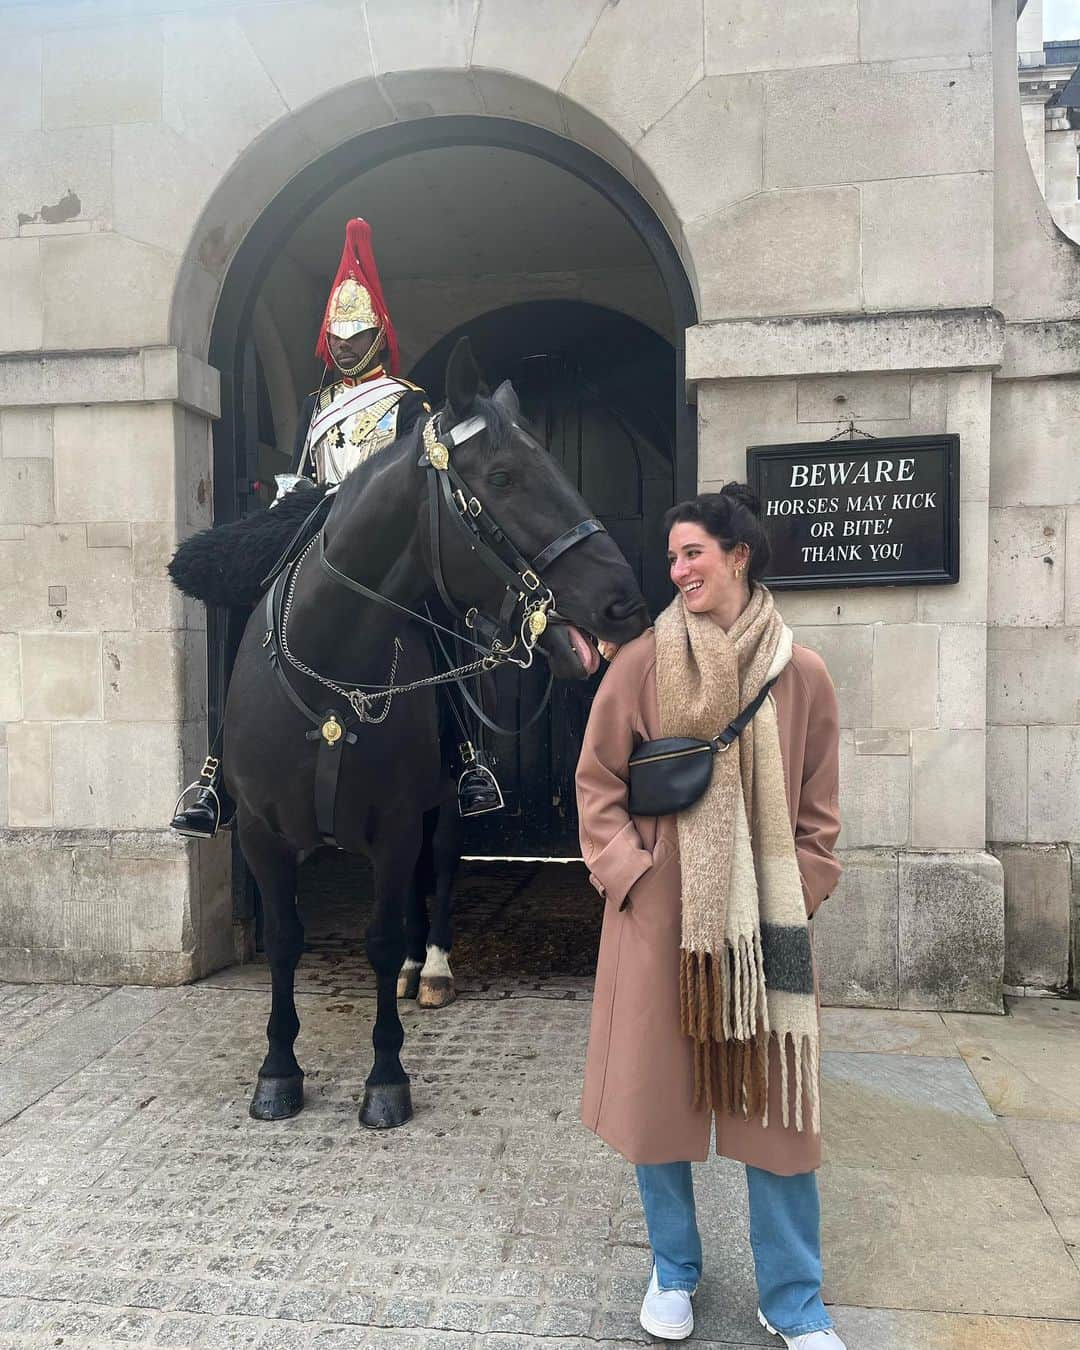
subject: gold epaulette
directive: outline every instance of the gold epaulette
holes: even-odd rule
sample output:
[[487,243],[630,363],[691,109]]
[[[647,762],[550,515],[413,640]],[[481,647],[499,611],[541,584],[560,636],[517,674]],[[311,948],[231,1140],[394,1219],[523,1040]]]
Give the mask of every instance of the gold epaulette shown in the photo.
[[423,393],[427,392],[422,387],[399,376],[393,376],[396,380],[407,388],[412,391]]

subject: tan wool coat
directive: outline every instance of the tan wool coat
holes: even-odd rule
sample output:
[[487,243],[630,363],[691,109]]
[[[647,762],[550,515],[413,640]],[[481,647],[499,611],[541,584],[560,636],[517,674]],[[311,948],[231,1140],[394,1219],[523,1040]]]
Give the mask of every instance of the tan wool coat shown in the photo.
[[[680,1028],[679,969],[681,886],[676,817],[630,817],[627,808],[628,757],[640,742],[660,737],[654,632],[650,630],[621,649],[604,677],[592,709],[576,774],[581,844],[592,882],[605,901],[582,1103],[583,1123],[635,1164],[704,1160],[708,1155],[712,1112],[692,1107],[692,1043]],[[840,827],[837,804],[839,731],[835,691],[821,657],[795,644],[792,659],[773,687],[790,816],[807,911],[811,916],[836,885],[841,869],[834,850]],[[821,1163],[820,1135],[781,1125],[779,1054],[774,1038],[770,1054],[769,1125],[726,1113],[715,1117],[717,1153],[784,1176],[809,1171]]]

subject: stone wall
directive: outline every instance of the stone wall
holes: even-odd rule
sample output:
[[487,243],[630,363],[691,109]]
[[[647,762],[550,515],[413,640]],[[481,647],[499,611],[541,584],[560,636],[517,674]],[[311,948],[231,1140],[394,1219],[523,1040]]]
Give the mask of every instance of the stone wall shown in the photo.
[[[74,978],[186,978],[226,958],[232,943],[222,850],[167,840],[158,831],[204,731],[201,617],[171,593],[160,569],[179,536],[208,520],[216,374],[204,365],[220,285],[242,239],[284,184],[343,141],[392,123],[461,113],[519,119],[579,143],[611,163],[651,206],[679,252],[698,300],[700,321],[687,337],[687,375],[699,412],[702,483],[744,474],[746,444],[827,437],[850,418],[872,434],[958,430],[962,443],[962,581],[957,587],[852,590],[784,597],[785,611],[829,662],[841,691],[846,880],[817,923],[825,993],[839,1001],[985,1009],[999,1006],[1006,929],[1019,962],[1032,933],[1060,923],[1065,847],[1074,841],[1079,715],[1065,706],[1075,652],[1069,528],[1078,503],[1064,430],[1075,411],[1076,252],[1049,224],[1027,165],[1016,85],[1015,4],[986,0],[744,5],[740,0],[666,0],[662,25],[650,0],[411,0],[398,4],[165,0],[148,15],[125,0],[0,6],[5,207],[0,215],[0,569],[0,708],[6,728],[7,846],[15,856],[0,908],[7,975],[69,971]],[[258,320],[287,392],[290,347],[269,307]],[[994,845],[1049,848],[1022,860],[985,851]]]

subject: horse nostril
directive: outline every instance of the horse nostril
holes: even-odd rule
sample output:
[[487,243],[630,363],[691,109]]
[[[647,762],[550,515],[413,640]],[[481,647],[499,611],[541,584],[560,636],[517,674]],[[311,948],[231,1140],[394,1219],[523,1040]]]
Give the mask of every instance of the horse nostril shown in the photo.
[[620,622],[637,616],[643,609],[643,601],[639,598],[629,598],[612,602],[607,608],[605,617],[613,621]]

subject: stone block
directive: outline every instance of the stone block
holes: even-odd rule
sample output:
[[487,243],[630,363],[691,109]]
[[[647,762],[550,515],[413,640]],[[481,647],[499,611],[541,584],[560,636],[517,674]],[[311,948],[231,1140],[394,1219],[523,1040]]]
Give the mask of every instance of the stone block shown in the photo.
[[203,604],[182,595],[168,579],[158,580],[142,580],[134,582],[131,588],[133,607],[133,623],[135,628],[141,630],[175,630],[188,628],[205,631],[206,623],[206,610]]
[[992,381],[987,372],[962,371],[948,373],[946,377],[947,407],[944,428],[946,432],[958,434],[960,439],[961,498],[968,501],[986,501],[989,494],[990,464],[990,417]]
[[[236,13],[237,22],[254,53],[290,108],[297,108],[340,87],[344,70],[349,80],[368,79],[374,72],[364,7],[316,0],[316,3],[287,3],[267,9],[262,7]],[[327,60],[327,54],[333,52],[334,60]]]
[[[911,375],[904,374],[853,374],[799,379],[797,388],[798,418],[799,423],[825,423],[831,425],[853,419],[860,423],[867,419],[908,421],[911,413]],[[808,435],[818,435],[816,429]]]
[[404,121],[435,116],[473,115],[484,113],[484,103],[470,72],[459,70],[434,71],[425,69],[391,72],[380,76],[380,86],[392,109],[396,120]]
[[[1080,379],[995,381],[991,409],[991,504],[996,507],[1070,505],[1080,501],[1080,465],[1075,450],[1075,430],[1080,420]],[[1033,435],[1037,441],[1037,450],[1033,445]]]
[[214,840],[199,843],[192,859],[193,893],[195,898],[192,905],[197,911],[193,917],[193,926],[197,938],[194,954],[197,975],[203,976],[232,963],[237,959],[234,944],[232,878],[232,846],[229,836],[220,833]]
[[859,0],[859,48],[861,59],[866,62],[907,60],[920,57],[943,58],[951,56],[965,62],[970,56],[990,53],[990,12],[988,4],[942,5],[936,0],[913,0],[899,11],[885,0]]
[[100,639],[96,633],[23,633],[21,640],[24,716],[31,722],[87,721],[100,718],[102,714]]
[[479,0],[414,0],[409,5],[373,6],[367,15],[376,73],[433,68],[447,69],[464,68],[469,64],[473,33],[476,27]]
[[1028,782],[1028,732],[1026,726],[991,726],[987,726],[987,834],[989,840],[1005,842],[1024,842],[1027,836]]
[[43,344],[44,320],[44,300],[40,241],[33,239],[0,239],[0,351],[22,351],[39,349]]
[[1072,874],[1070,927],[1070,983],[1073,992],[1080,991],[1080,847],[1070,846]]
[[1034,723],[1061,724],[1080,724],[1080,628],[1009,628],[989,630],[988,677],[987,691],[989,720],[996,724],[1023,725]]
[[0,126],[19,131],[40,130],[41,122],[42,39],[39,34],[14,32],[7,30],[0,52]]
[[52,410],[48,408],[9,408],[0,409],[0,453],[3,457],[20,460],[29,459],[51,459],[53,451],[52,430]]
[[157,121],[113,128],[112,174],[113,178],[113,217],[116,230],[124,236],[178,255],[186,251],[200,214],[221,175],[200,147],[193,144],[174,129]]
[[815,914],[813,925],[814,949],[822,1002],[829,1005],[896,1008],[898,1000],[897,932],[898,918],[898,862],[895,852],[851,850],[843,854],[843,875],[835,891]]
[[859,25],[858,0],[825,0],[805,10],[777,0],[750,3],[746,0],[705,0],[705,36],[706,68],[708,75],[818,66],[837,66],[858,61]]
[[213,461],[212,428],[210,418],[185,409],[182,422],[183,442],[182,481],[184,485],[185,512],[182,519],[188,527],[202,528],[212,525],[213,501]]
[[53,822],[53,803],[51,787],[51,729],[48,724],[21,722],[10,725],[7,729],[9,824],[14,827],[50,826]]
[[918,730],[912,732],[912,846],[925,849],[976,849],[984,846],[986,839],[985,732],[980,730]]
[[[673,208],[683,222],[711,213],[760,190],[764,112],[761,79],[747,74],[702,79],[672,110],[655,123],[634,149],[662,185]],[[713,166],[708,174],[702,172],[702,164]]]
[[1001,1012],[1004,959],[1004,900],[1002,864],[985,852],[948,853],[901,853],[899,863],[899,960],[900,1004],[902,1008],[978,1012]]
[[687,225],[685,235],[698,277],[703,320],[778,314],[797,314],[857,308],[860,302],[859,202],[857,189],[840,186],[797,192],[765,192]]
[[935,625],[891,624],[876,624],[873,629],[872,702],[872,725],[885,728],[924,728],[937,726],[938,702],[938,650],[939,630]]
[[1067,846],[999,845],[993,851],[1003,866],[1005,911],[1005,956],[1004,979],[1007,986],[1060,990],[1068,984],[1071,893],[1071,860]]
[[479,70],[475,68],[471,71],[471,79],[481,99],[484,110],[488,115],[505,117],[552,130],[561,135],[566,135],[563,107],[554,89],[543,87],[498,70]]
[[171,15],[163,20],[164,43],[163,120],[199,148],[215,164],[224,169],[232,164],[258,135],[286,112],[285,102],[233,15],[204,13],[197,15]]
[[779,601],[782,612],[788,623],[797,626],[820,624],[901,624],[914,622],[916,615],[916,591],[908,587],[832,588],[826,591],[784,591]]
[[103,125],[52,131],[8,132],[0,138],[0,159],[5,165],[5,197],[9,205],[0,224],[1,235],[30,237],[39,233],[43,236],[79,230],[112,228],[112,188],[110,176],[110,127]]
[[756,444],[781,443],[796,437],[796,387],[794,381],[733,381],[704,381],[698,391],[699,479],[703,490],[716,490],[726,481],[746,481],[746,448]]
[[28,830],[0,832],[0,947],[55,948],[63,946],[63,908],[70,896],[72,885],[71,850],[59,847],[53,833]]
[[[473,68],[487,67],[511,72],[550,89],[558,89],[583,47],[606,6],[606,0],[578,0],[569,7],[561,0],[502,0],[498,6],[481,5],[472,50]],[[528,40],[522,40],[523,33],[528,33]]]
[[0,723],[20,721],[22,717],[21,674],[19,636],[14,633],[0,633]]
[[176,281],[177,258],[160,250],[107,232],[40,240],[42,281],[44,297],[44,339],[36,345],[65,349],[125,347],[166,343],[169,339],[169,312]]
[[804,626],[795,629],[795,640],[817,652],[825,662],[836,690],[840,712],[840,725],[847,729],[869,724],[871,699],[870,678],[873,655],[874,629],[868,625],[829,625],[825,626]]
[[[803,187],[815,184],[875,181],[957,173],[989,172],[993,170],[992,86],[989,60],[979,59],[948,70],[906,70],[864,65],[774,72],[766,75],[765,186],[770,187]],[[934,135],[913,135],[913,127],[933,126]]]
[[939,627],[938,694],[937,725],[943,728],[982,729],[986,722],[987,676],[987,630],[983,624],[947,625]]
[[[183,444],[183,411],[166,403],[56,408],[54,426],[54,457],[58,514],[65,520],[111,521],[116,519],[117,502],[123,501],[133,519],[143,521],[171,521],[175,514],[175,486],[178,454]],[[87,475],[86,464],[95,464],[95,473]]]
[[864,304],[874,309],[959,308],[989,304],[993,297],[993,181],[991,173],[901,178],[865,183],[862,187],[862,275]]
[[129,549],[131,545],[131,523],[124,521],[87,524],[87,548],[114,548]]
[[53,475],[51,461],[44,459],[10,459],[6,457],[0,461],[0,522],[7,524],[43,524],[53,519]]
[[991,623],[1003,626],[1032,627],[1062,624],[1064,617],[1065,571],[1065,513],[1063,508],[1008,507],[989,509],[989,528],[988,618]]
[[95,26],[82,26],[51,31],[45,34],[42,93],[45,127],[97,126],[131,122],[154,122],[160,120],[162,103],[162,37],[158,22]]
[[847,849],[906,844],[908,840],[910,805],[910,761],[908,756],[855,754],[853,733],[843,729],[840,734],[840,815],[842,823],[840,845]]
[[703,77],[704,67],[700,0],[667,0],[663,23],[657,24],[650,0],[625,0],[616,7],[606,6],[561,88],[564,94],[605,121],[630,146],[657,122]]
[[68,947],[108,952],[152,951],[157,952],[178,952],[190,945],[189,894],[189,869],[187,857],[119,856],[113,849],[75,849],[72,897],[65,914]]
[[686,377],[689,384],[709,379],[762,378],[836,374],[847,377],[850,372],[892,372],[984,369],[999,366],[1004,357],[1006,326],[1000,315],[986,308],[974,311],[903,314],[843,314],[778,317],[698,323],[687,330]]
[[176,720],[178,706],[183,708],[183,634],[153,631],[103,634],[101,642],[105,716],[109,721],[150,722]]
[[64,828],[156,829],[169,820],[181,777],[181,757],[176,723],[162,722],[144,723],[62,723],[53,728],[53,789],[55,825]]
[[1028,730],[1028,841],[1054,843],[1080,840],[1080,726],[1031,726]]
[[1066,544],[1065,623],[1072,626],[1080,626],[1080,506],[1069,506],[1066,513]]
[[[62,623],[71,631],[132,628],[133,618],[129,554],[118,550],[87,550],[85,526],[49,525],[26,528],[22,539],[0,540],[0,575],[6,579],[0,597],[0,627],[10,631],[49,630]],[[66,608],[58,616],[49,599],[49,588],[57,586],[67,587]]]

